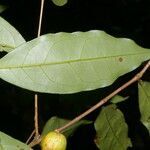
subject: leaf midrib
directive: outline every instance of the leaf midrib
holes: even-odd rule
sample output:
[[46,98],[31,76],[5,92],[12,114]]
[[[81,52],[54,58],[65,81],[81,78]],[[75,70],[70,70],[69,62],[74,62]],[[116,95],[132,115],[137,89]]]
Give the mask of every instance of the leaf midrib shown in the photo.
[[93,61],[101,59],[108,59],[118,57],[132,56],[141,54],[143,55],[149,53],[150,55],[150,52],[143,52],[145,53],[141,52],[143,53],[129,54],[123,55],[107,56],[99,57],[87,58],[81,59],[69,60],[54,62],[41,63],[37,64],[28,64],[26,65],[24,64],[16,66],[0,66],[0,69],[11,69],[15,68],[13,69],[18,68],[29,68],[42,66],[53,65],[57,65],[71,63],[80,62],[84,62]]

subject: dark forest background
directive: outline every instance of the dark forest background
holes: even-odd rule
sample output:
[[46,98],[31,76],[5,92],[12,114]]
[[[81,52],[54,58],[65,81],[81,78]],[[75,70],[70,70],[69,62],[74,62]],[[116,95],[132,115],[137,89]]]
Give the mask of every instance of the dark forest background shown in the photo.
[[[112,35],[118,37],[126,37],[132,39],[137,43],[143,47],[150,48],[150,0],[68,0],[68,3],[62,7],[55,6],[50,0],[45,0],[42,28],[41,34],[61,32],[87,31],[96,29],[99,30],[103,30]],[[34,92],[28,91],[12,85],[0,79],[0,131],[4,132],[24,142],[28,138],[34,127]],[[48,119],[52,116],[56,116],[68,118],[72,118],[79,114],[93,105],[101,98],[105,96],[116,87],[126,80],[130,79],[134,72],[131,73],[120,78],[112,86],[102,89],[98,89],[93,91],[67,95],[49,94],[39,93],[39,103],[40,131]],[[40,0],[0,0],[0,4],[5,4],[9,6],[7,10],[0,14],[5,19],[19,31],[27,41],[36,38],[37,34],[40,5]],[[131,137],[133,148],[129,148],[132,150],[146,150],[150,149],[150,138],[146,129],[139,121],[140,116],[137,98],[137,85],[135,84],[120,94],[124,95],[130,95],[130,99],[119,104],[118,107],[123,111],[126,120],[129,126],[129,137]],[[72,137],[68,139],[68,150],[79,150],[83,149],[92,150],[98,150],[94,144],[93,140],[96,135],[92,124],[79,128]],[[94,120],[99,112],[99,109],[97,111],[88,116],[87,119]],[[5,53],[1,53],[1,57],[6,54]]]

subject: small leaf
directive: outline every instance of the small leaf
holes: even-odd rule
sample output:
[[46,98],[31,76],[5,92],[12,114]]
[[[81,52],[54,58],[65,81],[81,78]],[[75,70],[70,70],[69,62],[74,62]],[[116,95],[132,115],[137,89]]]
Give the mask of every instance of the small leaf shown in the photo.
[[130,139],[128,137],[128,130],[127,125],[125,122],[124,116],[123,116],[122,112],[118,109],[117,109],[116,105],[113,104],[102,108],[102,110],[97,118],[95,122],[95,127],[97,135],[96,136],[95,142],[97,146],[100,150],[128,150],[126,149],[130,146],[132,146],[131,143]]
[[126,100],[130,97],[129,96],[125,97],[124,97],[117,95],[115,96],[111,99],[111,102],[115,104]]
[[4,51],[9,52],[13,50],[15,48],[24,43],[25,43],[25,40],[24,39],[18,31],[11,25],[5,20],[1,17],[0,18],[0,51]]
[[[58,128],[61,127],[70,121],[71,120],[68,120],[56,117],[51,117],[53,118],[49,119],[44,127],[42,134],[42,135],[46,135],[48,132],[53,131]],[[71,126],[67,128],[63,131],[63,134],[67,137],[73,134],[77,128],[81,126],[82,125],[90,124],[91,122],[92,121],[82,120],[78,122]]]
[[118,77],[133,70],[139,66],[143,61],[150,59],[150,50],[141,47],[136,44],[132,41],[128,39],[119,39],[111,36],[101,31],[95,31],[84,32],[64,33],[50,34],[44,35],[38,38],[23,44],[17,48],[0,59],[0,78],[4,79],[4,80],[21,87],[24,88],[35,91],[49,93],[72,93],[91,90],[108,86],[114,82]]
[[5,5],[0,5],[0,13],[1,13],[7,9],[9,7]]
[[150,83],[148,82],[140,81],[138,85],[139,91],[139,106],[141,115],[141,119],[140,119],[143,124],[144,124],[147,129],[148,129],[150,135]]
[[63,6],[69,1],[67,0],[52,0],[53,3],[58,6]]
[[2,132],[0,132],[0,150],[31,150],[31,148],[27,145],[9,136]]

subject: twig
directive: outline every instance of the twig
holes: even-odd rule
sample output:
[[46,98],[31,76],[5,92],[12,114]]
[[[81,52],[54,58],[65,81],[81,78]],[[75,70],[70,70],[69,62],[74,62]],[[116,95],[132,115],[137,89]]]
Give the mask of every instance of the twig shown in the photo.
[[28,144],[33,136],[34,136],[35,132],[35,129],[34,129],[29,137],[26,142],[26,144]]
[[[27,142],[32,138],[34,133],[35,133],[35,136],[33,140],[29,145],[31,145],[31,143],[33,143],[39,140],[40,138],[39,130],[38,121],[38,96],[39,95],[35,94],[34,101],[34,108],[35,112],[34,117],[35,129],[32,133],[30,137],[28,138]],[[40,14],[39,19],[38,30],[37,37],[39,37],[41,33],[41,27],[43,14],[44,2],[44,0],[41,0]]]
[[[65,125],[55,130],[55,131],[60,132],[61,132],[67,128],[71,126],[80,120],[84,117],[91,113],[92,112],[97,109],[104,104],[110,99],[117,94],[132,84],[140,79],[146,71],[150,66],[150,61],[148,61],[148,62],[140,72],[136,74],[133,78],[124,84],[113,92],[101,100],[95,105],[80,115],[75,118],[71,121]],[[41,136],[38,140],[39,141],[35,141],[30,144],[31,148],[32,147],[40,143],[42,138]]]
[[[39,95],[35,94],[35,115],[34,119],[35,123],[35,138],[38,139],[39,138],[39,134],[38,119],[38,96]],[[37,37],[39,37],[41,33],[41,27],[43,14],[44,2],[44,0],[41,0],[41,5],[40,12],[39,21],[38,30]]]
[[43,14],[44,2],[44,0],[41,0],[41,4],[40,13],[39,21],[38,32],[37,37],[39,37],[41,33],[41,27]]
[[40,143],[42,139],[41,135],[39,138],[32,141],[29,145],[31,148]]
[[35,113],[34,117],[35,129],[35,138],[37,139],[39,137],[39,133],[38,120],[38,96],[36,93],[34,98],[35,104],[35,109],[34,107]]
[[61,132],[65,129],[69,127],[74,124],[80,120],[84,117],[86,116],[98,108],[104,104],[110,99],[121,91],[126,88],[133,83],[137,81],[142,77],[145,72],[149,67],[150,65],[150,60],[141,71],[137,74],[130,80],[126,83],[124,84],[113,92],[101,100],[95,105],[94,106],[83,113],[75,118],[71,121],[65,125],[57,129],[56,130],[56,131]]

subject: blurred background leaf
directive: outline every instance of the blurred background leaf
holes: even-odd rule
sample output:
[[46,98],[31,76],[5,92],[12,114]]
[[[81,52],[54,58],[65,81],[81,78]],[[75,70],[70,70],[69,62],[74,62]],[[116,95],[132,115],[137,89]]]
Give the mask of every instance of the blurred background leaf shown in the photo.
[[5,5],[0,5],[0,13],[1,13],[7,9],[9,7]]
[[[48,132],[53,131],[56,129],[61,127],[68,123],[68,122],[72,120],[63,119],[58,117],[53,117],[49,119],[45,125],[43,129],[42,134],[43,136],[47,134]],[[67,128],[62,132],[66,137],[70,136],[76,131],[78,127],[92,123],[92,121],[84,120],[82,120],[78,122],[71,126]]]
[[141,121],[145,126],[148,130],[150,135],[150,82],[142,81],[140,81],[138,85],[139,91],[139,105],[141,116],[140,121],[141,119]]
[[53,3],[58,6],[65,6],[63,5],[67,4],[68,0],[52,0]]

